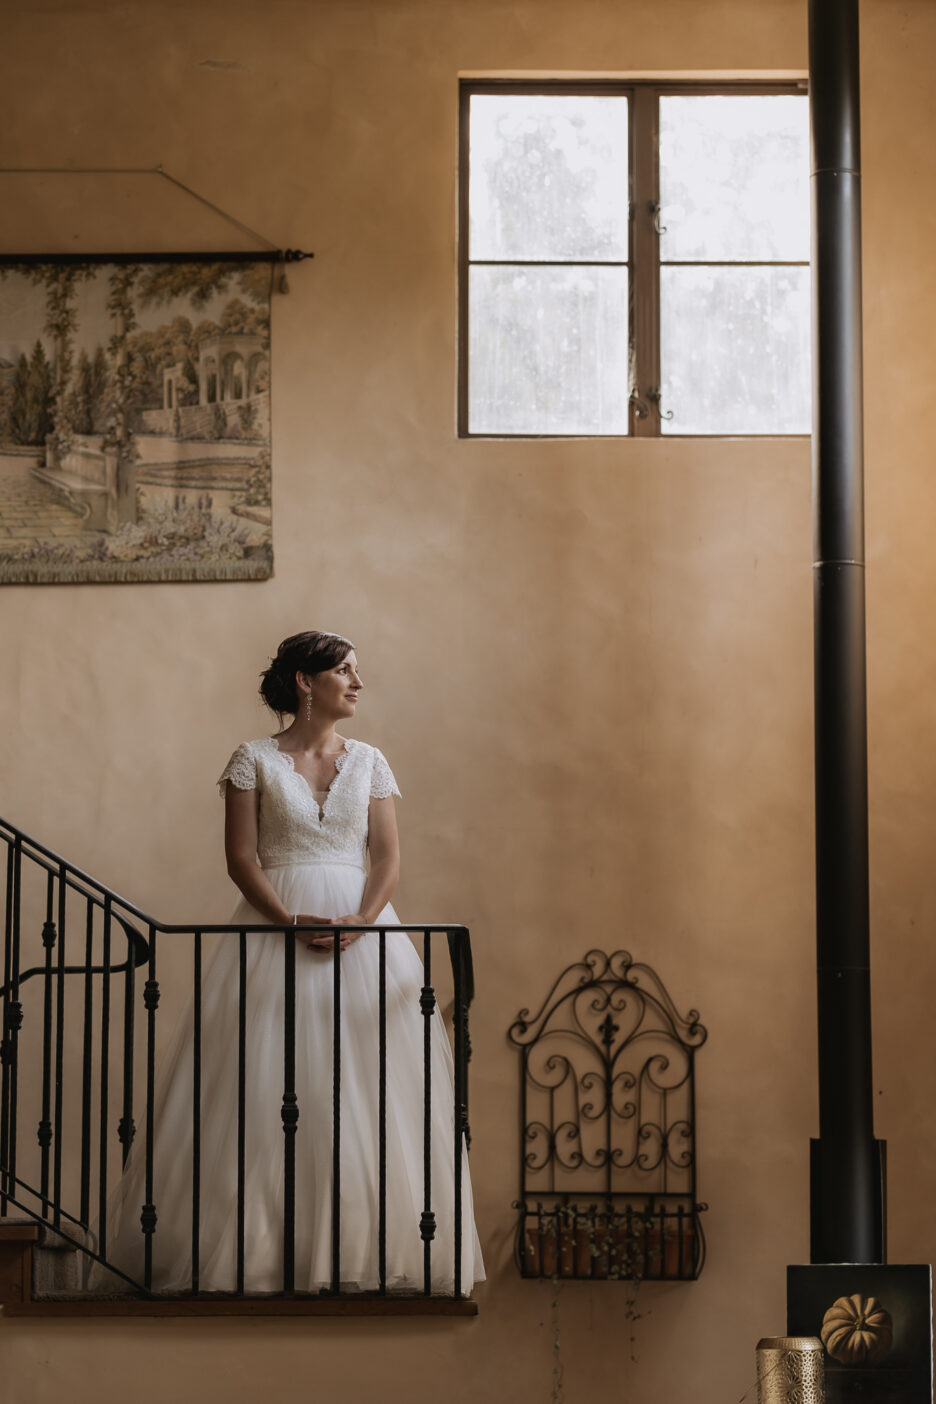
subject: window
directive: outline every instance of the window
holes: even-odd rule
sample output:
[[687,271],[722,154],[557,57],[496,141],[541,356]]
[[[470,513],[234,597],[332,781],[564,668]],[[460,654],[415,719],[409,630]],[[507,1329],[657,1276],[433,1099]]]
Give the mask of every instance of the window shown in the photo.
[[803,434],[810,429],[808,102],[798,87],[694,87],[658,84],[529,85],[465,83],[461,94],[459,434],[468,436]]

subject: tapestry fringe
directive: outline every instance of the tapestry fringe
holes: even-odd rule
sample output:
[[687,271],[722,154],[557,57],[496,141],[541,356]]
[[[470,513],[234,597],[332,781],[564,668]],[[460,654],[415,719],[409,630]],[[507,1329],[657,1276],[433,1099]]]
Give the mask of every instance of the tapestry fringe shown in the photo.
[[168,563],[158,569],[133,562],[93,563],[58,566],[29,565],[18,567],[13,563],[0,566],[0,584],[158,583],[248,580],[270,579],[273,574],[272,559],[209,563]]

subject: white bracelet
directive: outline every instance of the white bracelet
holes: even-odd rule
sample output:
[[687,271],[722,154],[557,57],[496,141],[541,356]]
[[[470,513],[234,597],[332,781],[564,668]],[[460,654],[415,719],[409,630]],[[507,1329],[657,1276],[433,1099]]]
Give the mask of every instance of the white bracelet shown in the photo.
[[292,923],[295,927],[298,923],[298,914],[295,914],[293,918],[293,922]]

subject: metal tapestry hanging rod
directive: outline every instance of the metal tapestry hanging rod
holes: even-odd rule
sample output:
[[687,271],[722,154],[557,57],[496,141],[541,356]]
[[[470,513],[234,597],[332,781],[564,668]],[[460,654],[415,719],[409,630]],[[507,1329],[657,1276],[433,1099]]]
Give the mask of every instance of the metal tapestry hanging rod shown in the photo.
[[159,253],[155,252],[133,253],[54,253],[0,254],[0,266],[28,266],[51,263],[67,265],[98,264],[177,263],[244,263],[248,262],[293,263],[314,257],[314,253],[289,249],[284,250],[273,249],[259,251],[185,252]]
[[246,262],[295,263],[315,256],[312,252],[278,248],[268,239],[165,170],[160,164],[152,168],[123,168],[0,167],[0,175],[71,175],[156,176],[168,182],[245,234],[266,246],[262,251],[226,252],[125,253],[56,253],[0,254],[0,267],[55,263],[69,265],[107,263],[127,264],[140,263],[189,263]]

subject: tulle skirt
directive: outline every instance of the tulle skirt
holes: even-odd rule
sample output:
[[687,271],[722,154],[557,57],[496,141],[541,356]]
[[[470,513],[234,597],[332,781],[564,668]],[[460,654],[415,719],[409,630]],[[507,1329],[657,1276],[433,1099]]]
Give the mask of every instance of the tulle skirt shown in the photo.
[[[284,1153],[284,942],[280,934],[247,935],[244,1223],[244,1287],[247,1292],[279,1291],[283,1288]],[[379,1285],[379,936],[368,932],[340,956],[341,996],[339,1128],[340,1290],[376,1290]],[[423,965],[407,934],[386,934],[386,1284],[389,1290],[423,1291],[425,1273],[420,1221],[424,1206],[424,1019],[420,1005]],[[331,952],[310,951],[297,940],[295,1078],[299,1117],[295,1135],[295,1290],[316,1291],[333,1286],[332,1180],[334,1101],[334,972]],[[237,1239],[239,943],[236,936],[222,938],[203,975],[201,1060],[200,1205],[198,1284],[202,1291],[234,1291],[237,1286]],[[164,1059],[155,1098],[153,1290],[188,1290],[193,1276],[193,1012],[190,1006]],[[455,1217],[453,1057],[438,1005],[430,1018],[430,1185],[435,1227],[431,1250],[431,1290],[443,1294],[454,1291]],[[303,863],[268,868],[266,874],[289,911],[335,914],[358,911],[366,875],[354,865]],[[141,1126],[121,1180],[109,1202],[105,1258],[137,1281],[144,1280],[141,1211],[145,1197],[145,1144]],[[484,1276],[474,1218],[466,1152],[462,1151],[461,1291]],[[259,924],[262,920],[244,900],[233,913],[232,923]],[[378,922],[398,924],[393,908],[386,906]],[[94,1270],[101,1286],[112,1275]]]

